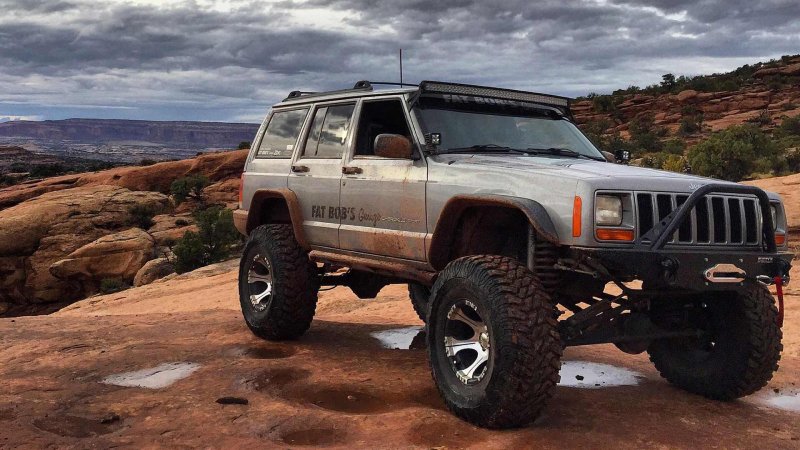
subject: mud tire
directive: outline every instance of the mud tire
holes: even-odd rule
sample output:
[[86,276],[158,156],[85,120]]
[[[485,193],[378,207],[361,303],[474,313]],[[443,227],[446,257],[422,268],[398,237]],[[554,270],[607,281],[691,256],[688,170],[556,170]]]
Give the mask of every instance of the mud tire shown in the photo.
[[[559,375],[562,346],[553,312],[554,305],[538,279],[532,272],[512,258],[497,256],[469,256],[452,261],[439,275],[432,289],[427,338],[429,357],[433,379],[448,408],[457,416],[473,424],[488,428],[513,428],[527,425],[538,417],[560,379]],[[484,377],[474,385],[464,384],[455,374],[443,343],[448,311],[464,295],[486,314],[483,319],[488,326],[490,339],[489,360]]]
[[431,292],[429,288],[419,283],[408,283],[408,289],[409,295],[413,307],[418,316],[423,322],[427,322],[427,312]]
[[711,350],[697,351],[698,342],[679,339],[653,341],[648,350],[651,360],[660,374],[672,384],[693,393],[713,399],[727,401],[751,394],[765,386],[778,368],[782,347],[782,330],[777,324],[777,309],[772,296],[766,287],[753,285],[741,292],[716,295],[704,300],[709,309],[708,327],[714,338],[714,344]]
[[[295,238],[291,225],[283,224],[261,225],[252,231],[245,245],[239,271],[239,290],[240,302],[244,318],[248,327],[256,336],[269,340],[287,340],[299,338],[309,328],[315,313],[319,287],[319,279],[315,264],[309,260],[307,253],[301,248]],[[250,299],[248,283],[248,275],[254,256],[259,254],[265,255],[271,266],[273,279],[271,300],[266,308],[260,311],[256,309]]]

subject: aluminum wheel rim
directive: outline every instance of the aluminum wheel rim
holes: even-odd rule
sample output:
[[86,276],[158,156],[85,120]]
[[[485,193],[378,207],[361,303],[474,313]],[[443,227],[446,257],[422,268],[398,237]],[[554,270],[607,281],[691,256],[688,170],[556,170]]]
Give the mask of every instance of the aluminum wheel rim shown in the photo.
[[252,260],[248,272],[248,286],[250,302],[256,311],[262,311],[268,308],[272,298],[273,288],[273,282],[271,265],[266,257],[256,253]]
[[481,381],[487,373],[491,355],[491,342],[489,329],[483,318],[474,304],[468,300],[462,299],[452,305],[446,317],[445,331],[443,340],[446,354],[452,369],[459,380],[466,385],[472,385]]

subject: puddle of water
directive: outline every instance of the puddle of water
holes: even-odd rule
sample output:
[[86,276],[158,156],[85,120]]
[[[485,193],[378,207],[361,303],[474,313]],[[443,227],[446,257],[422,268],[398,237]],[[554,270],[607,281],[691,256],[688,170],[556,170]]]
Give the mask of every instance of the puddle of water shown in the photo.
[[424,332],[424,327],[414,326],[408,327],[378,331],[370,333],[371,337],[378,339],[384,348],[395,349],[414,349],[419,348],[419,339],[414,339]]
[[795,412],[800,412],[800,391],[787,389],[779,390],[766,389],[750,397],[754,402],[760,405],[781,410]]
[[359,414],[378,413],[383,412],[391,408],[388,400],[364,391],[358,390],[352,390],[346,387],[340,388],[334,387],[320,389],[312,388],[299,389],[289,394],[289,398],[300,402],[309,403],[321,408],[334,411],[352,414]]
[[307,429],[301,429],[288,432],[281,434],[280,439],[285,444],[301,446],[314,446],[340,444],[345,441],[345,434],[342,430],[338,430],[333,428],[311,428]]
[[199,364],[187,362],[174,362],[170,363],[165,363],[155,367],[136,371],[112,375],[102,379],[102,383],[127,387],[141,387],[151,389],[158,389],[167,387],[178,381],[187,377],[200,368]]
[[64,437],[87,438],[110,433],[116,430],[120,426],[106,423],[102,420],[98,420],[69,415],[52,415],[52,416],[37,419],[33,421],[33,425],[37,428],[44,431]]
[[248,347],[236,346],[226,350],[225,354],[238,357],[246,357],[256,359],[277,359],[286,358],[292,356],[295,352],[292,348],[284,347],[264,347],[260,346],[254,347]]
[[561,379],[559,386],[590,389],[596,389],[619,386],[629,386],[638,385],[641,379],[645,378],[645,376],[635,371],[624,368],[606,364],[583,361],[564,361],[560,370]]

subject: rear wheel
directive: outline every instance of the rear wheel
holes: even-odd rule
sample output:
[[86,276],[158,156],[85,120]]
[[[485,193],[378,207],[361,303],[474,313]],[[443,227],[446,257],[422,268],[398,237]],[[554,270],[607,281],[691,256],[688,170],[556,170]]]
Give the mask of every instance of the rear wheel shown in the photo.
[[766,385],[777,369],[782,349],[782,332],[777,323],[777,310],[772,297],[765,286],[753,285],[740,292],[713,294],[708,294],[696,300],[688,310],[688,322],[703,333],[700,337],[658,340],[653,342],[648,349],[651,360],[662,376],[671,383],[688,391],[718,400],[730,400],[751,394]]
[[461,418],[479,426],[494,428],[507,428],[527,425],[538,416],[559,380],[560,359],[562,348],[550,299],[534,274],[511,258],[496,256],[470,256],[453,261],[440,273],[432,290],[427,339],[430,363],[434,380],[448,408]]
[[419,317],[423,322],[427,322],[427,309],[429,304],[430,294],[431,293],[429,288],[419,283],[409,283],[408,286],[409,296],[411,300],[413,308]]
[[247,325],[253,333],[262,338],[272,340],[294,339],[299,337],[309,328],[315,312],[319,283],[316,267],[309,259],[295,239],[291,224],[261,225],[252,231],[244,249],[239,272],[239,291],[241,308]]

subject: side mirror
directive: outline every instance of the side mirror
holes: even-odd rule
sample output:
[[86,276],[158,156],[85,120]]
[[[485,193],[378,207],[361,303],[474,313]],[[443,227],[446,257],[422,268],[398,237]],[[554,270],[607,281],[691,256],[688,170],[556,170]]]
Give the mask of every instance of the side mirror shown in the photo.
[[616,160],[615,155],[609,152],[605,151],[601,151],[607,162],[614,163],[616,163]]
[[413,159],[413,148],[410,140],[404,136],[397,134],[380,134],[375,138],[374,145],[374,155],[379,157],[401,159]]

